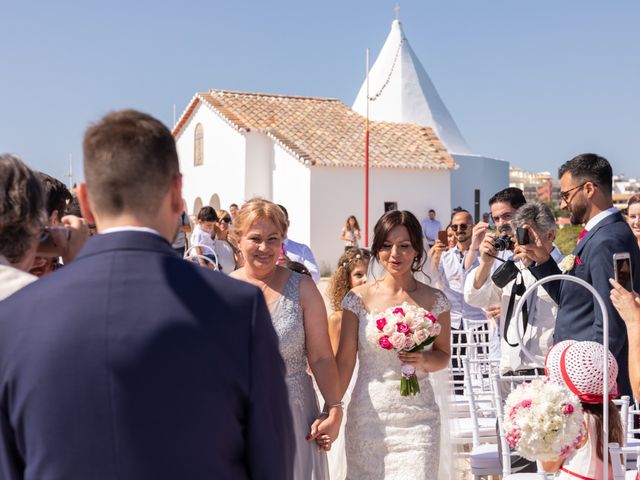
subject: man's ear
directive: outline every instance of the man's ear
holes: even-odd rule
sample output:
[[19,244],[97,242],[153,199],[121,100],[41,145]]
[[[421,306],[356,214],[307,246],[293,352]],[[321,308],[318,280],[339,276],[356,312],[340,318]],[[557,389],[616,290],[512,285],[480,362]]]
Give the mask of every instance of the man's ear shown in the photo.
[[91,224],[95,224],[96,222],[92,209],[90,202],[88,193],[87,188],[85,183],[80,183],[77,187],[77,193],[81,212],[83,217],[87,223]]
[[171,197],[171,207],[173,213],[182,213],[184,206],[184,201],[182,197],[182,175],[179,173],[172,177],[170,189]]

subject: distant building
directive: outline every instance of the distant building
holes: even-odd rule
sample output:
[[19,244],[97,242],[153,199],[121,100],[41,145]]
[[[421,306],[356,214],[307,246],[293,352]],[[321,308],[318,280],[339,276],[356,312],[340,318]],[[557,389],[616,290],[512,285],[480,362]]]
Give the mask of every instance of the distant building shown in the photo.
[[551,202],[554,206],[558,206],[560,187],[559,180],[553,177],[550,172],[529,172],[519,168],[511,167],[509,171],[509,186],[519,188],[524,192],[525,198],[529,201]]
[[631,196],[640,192],[640,179],[632,178],[628,178],[623,175],[615,175],[613,178],[613,191],[612,189],[614,205],[620,210],[624,211],[626,210],[628,201]]

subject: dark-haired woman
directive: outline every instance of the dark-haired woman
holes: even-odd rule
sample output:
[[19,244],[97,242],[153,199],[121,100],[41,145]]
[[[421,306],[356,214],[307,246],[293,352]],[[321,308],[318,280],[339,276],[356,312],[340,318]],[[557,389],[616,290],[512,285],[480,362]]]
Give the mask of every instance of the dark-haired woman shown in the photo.
[[[341,336],[337,357],[342,392],[346,391],[357,357],[359,361],[358,375],[349,405],[346,429],[347,478],[435,478],[439,468],[441,418],[428,375],[447,367],[450,357],[450,326],[449,303],[442,292],[417,281],[413,276],[424,265],[424,250],[421,226],[414,215],[406,211],[392,211],[384,214],[375,226],[372,254],[384,269],[384,275],[373,282],[352,289],[344,299]],[[405,302],[429,310],[441,325],[441,332],[434,343],[422,352],[396,354],[381,348],[366,337],[367,324],[379,318],[376,314]],[[421,392],[414,396],[401,396],[399,389],[401,368],[404,364],[415,367]]]

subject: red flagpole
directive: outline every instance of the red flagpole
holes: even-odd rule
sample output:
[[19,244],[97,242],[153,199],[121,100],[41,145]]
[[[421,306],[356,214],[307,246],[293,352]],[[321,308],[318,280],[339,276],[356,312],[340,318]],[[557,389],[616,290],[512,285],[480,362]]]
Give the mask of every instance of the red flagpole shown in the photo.
[[365,130],[365,243],[365,248],[369,248],[369,50],[367,47],[366,52],[366,107]]

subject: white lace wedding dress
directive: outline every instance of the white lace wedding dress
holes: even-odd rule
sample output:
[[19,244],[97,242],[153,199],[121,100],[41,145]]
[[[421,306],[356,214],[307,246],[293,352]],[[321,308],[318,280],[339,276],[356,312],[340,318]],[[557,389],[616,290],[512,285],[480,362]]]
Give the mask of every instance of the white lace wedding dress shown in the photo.
[[[354,313],[358,319],[358,354],[359,366],[358,375],[350,400],[345,430],[346,442],[347,480],[435,479],[438,475],[440,452],[440,411],[436,402],[428,374],[422,370],[417,371],[421,392],[414,396],[401,397],[400,392],[400,364],[395,351],[384,350],[367,339],[365,331],[370,317],[360,297],[350,291],[342,302],[343,309]],[[437,317],[451,307],[443,292],[437,291],[435,304],[430,310]]]

